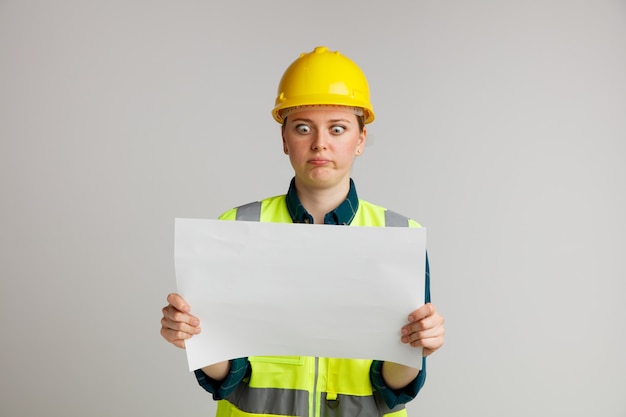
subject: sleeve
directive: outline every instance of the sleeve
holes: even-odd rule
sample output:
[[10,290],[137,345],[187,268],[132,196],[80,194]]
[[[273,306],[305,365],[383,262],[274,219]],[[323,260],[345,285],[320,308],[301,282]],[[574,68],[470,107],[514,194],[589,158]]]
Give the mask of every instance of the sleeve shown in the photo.
[[[370,371],[370,378],[373,388],[381,394],[387,406],[392,409],[398,405],[407,403],[415,398],[425,383],[426,377],[426,358],[422,356],[422,367],[415,379],[405,387],[399,390],[395,390],[388,387],[382,375],[382,369],[383,361],[373,360]],[[430,276],[428,255],[426,252],[425,269],[425,303],[431,302],[430,289]]]
[[208,392],[212,394],[214,400],[220,400],[225,398],[233,392],[239,384],[249,372],[249,364],[248,359],[245,357],[230,360],[230,370],[224,381],[217,381],[209,377],[200,368],[194,371],[197,380],[200,386]]
[[416,397],[418,393],[424,385],[426,377],[426,358],[422,357],[422,368],[415,379],[404,388],[397,390],[392,389],[387,386],[382,375],[382,369],[383,361],[374,360],[370,370],[370,377],[373,388],[381,394],[387,406],[392,409],[398,405],[405,404],[409,402]]

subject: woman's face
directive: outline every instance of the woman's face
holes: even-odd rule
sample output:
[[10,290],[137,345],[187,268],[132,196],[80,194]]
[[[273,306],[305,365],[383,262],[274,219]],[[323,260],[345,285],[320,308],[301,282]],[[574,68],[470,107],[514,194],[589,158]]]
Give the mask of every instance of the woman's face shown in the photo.
[[289,156],[291,164],[295,172],[297,184],[314,188],[329,188],[341,184],[348,184],[352,165],[355,157],[363,152],[366,136],[366,130],[361,131],[356,115],[350,110],[332,107],[326,108],[304,109],[290,113],[283,129],[283,142],[284,150]]

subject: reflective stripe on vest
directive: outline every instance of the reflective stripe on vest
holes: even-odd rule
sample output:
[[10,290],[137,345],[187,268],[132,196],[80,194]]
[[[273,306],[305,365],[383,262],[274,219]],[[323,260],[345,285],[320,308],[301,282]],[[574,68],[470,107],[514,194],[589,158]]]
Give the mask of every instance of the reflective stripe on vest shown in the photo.
[[236,220],[247,221],[260,221],[261,206],[261,202],[252,202],[244,205],[237,208],[236,216]]
[[300,416],[305,417],[309,415],[309,392],[305,390],[286,389],[276,388],[251,388],[244,380],[233,393],[227,397],[227,401],[234,405],[242,412],[253,414],[268,414],[286,416]]
[[[304,390],[269,388],[252,388],[243,382],[243,387],[236,389],[226,400],[238,408],[240,412],[251,414],[268,414],[286,416],[294,416],[309,417],[309,392]],[[327,398],[327,394],[322,392],[321,401],[327,406],[322,409],[321,416],[335,415],[342,416],[377,417],[406,409],[403,404],[391,410],[387,407],[382,397],[377,392],[370,396],[359,396],[339,394],[332,400]]]

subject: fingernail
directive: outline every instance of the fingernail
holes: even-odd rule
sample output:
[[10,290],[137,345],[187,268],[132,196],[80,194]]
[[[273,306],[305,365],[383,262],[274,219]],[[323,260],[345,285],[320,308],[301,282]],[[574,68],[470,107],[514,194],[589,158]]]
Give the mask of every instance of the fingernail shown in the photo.
[[408,334],[408,330],[404,328],[401,330],[402,335],[403,334],[404,335]]

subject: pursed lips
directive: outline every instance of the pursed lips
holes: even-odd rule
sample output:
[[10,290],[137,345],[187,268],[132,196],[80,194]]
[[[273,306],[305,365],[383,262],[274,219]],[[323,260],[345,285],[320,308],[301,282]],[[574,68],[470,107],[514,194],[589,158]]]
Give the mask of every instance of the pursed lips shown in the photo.
[[330,162],[328,159],[322,158],[316,157],[318,158],[313,158],[308,161],[309,163],[313,165],[320,166],[328,164]]

